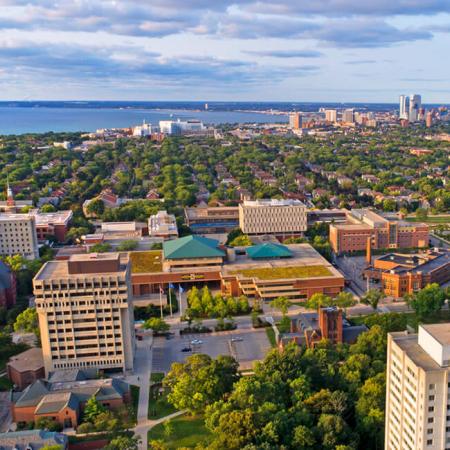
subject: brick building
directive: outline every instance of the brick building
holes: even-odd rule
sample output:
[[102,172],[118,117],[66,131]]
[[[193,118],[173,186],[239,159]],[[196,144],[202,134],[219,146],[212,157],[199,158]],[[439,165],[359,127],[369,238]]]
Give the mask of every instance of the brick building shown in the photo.
[[10,358],[7,364],[7,375],[10,381],[16,386],[18,390],[23,390],[28,386],[32,384],[39,379],[43,379],[45,376],[43,357],[41,348],[36,347],[27,350]]

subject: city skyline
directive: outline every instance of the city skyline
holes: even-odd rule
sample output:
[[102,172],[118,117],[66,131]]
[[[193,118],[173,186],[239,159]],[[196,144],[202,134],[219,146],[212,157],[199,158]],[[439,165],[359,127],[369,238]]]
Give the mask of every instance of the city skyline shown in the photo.
[[214,3],[198,0],[188,2],[156,0],[146,7],[134,0],[118,2],[94,1],[62,2],[38,1],[6,0],[0,2],[0,25],[4,31],[0,43],[0,72],[1,100],[124,100],[293,101],[380,102],[395,103],[400,93],[420,92],[427,103],[450,103],[450,93],[444,76],[448,63],[440,55],[445,53],[450,43],[448,21],[450,14],[450,5],[442,0],[389,2],[382,0],[362,4],[353,0],[335,1],[296,5],[288,2],[220,1]]

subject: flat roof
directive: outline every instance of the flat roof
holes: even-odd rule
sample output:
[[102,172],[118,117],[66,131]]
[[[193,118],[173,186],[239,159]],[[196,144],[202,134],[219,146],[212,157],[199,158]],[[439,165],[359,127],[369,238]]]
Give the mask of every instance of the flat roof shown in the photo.
[[418,272],[427,273],[432,271],[446,264],[450,263],[450,252],[447,252],[435,258],[430,260],[425,263],[418,266],[411,270],[411,271],[415,273]]
[[1,213],[0,216],[0,221],[10,221],[15,220],[19,221],[20,220],[27,221],[31,220],[31,218],[28,214],[10,213]]
[[31,370],[34,371],[44,367],[43,356],[42,349],[37,347],[33,347],[17,355],[13,356],[9,359],[8,364],[10,366],[15,370],[19,372],[23,372]]
[[[121,273],[126,273],[126,266],[128,262],[128,254],[110,253],[90,253],[88,254],[72,254],[68,260],[49,261],[44,264],[33,280],[40,280],[64,278],[79,278],[83,277],[87,278],[100,275],[105,276],[109,274],[116,276]],[[113,261],[120,257],[120,270],[116,272],[81,273],[69,273],[69,261],[76,262],[90,261],[94,260],[99,261]]]
[[37,226],[50,224],[59,225],[63,225],[67,224],[72,217],[74,213],[70,210],[66,210],[53,212],[43,213],[36,210],[32,210],[29,214],[35,217],[36,223]]
[[450,323],[440,323],[438,324],[430,324],[420,325],[423,329],[427,331],[432,337],[442,345],[446,346],[450,345]]
[[[439,370],[445,369],[432,359],[429,355],[418,343],[418,334],[409,334],[406,332],[392,332],[394,333],[389,333],[394,341],[406,354],[413,362],[416,366],[421,368],[426,371]],[[449,327],[449,324],[443,324],[448,327]]]
[[329,225],[332,226],[337,229],[348,230],[372,230],[373,228],[369,225],[365,223],[355,223],[357,224],[351,223],[338,223],[337,224],[333,224]]
[[243,202],[243,206],[248,207],[274,207],[297,206],[305,206],[303,202],[297,199],[262,199],[258,200],[246,200]]
[[198,207],[189,207],[185,208],[185,214],[189,219],[212,218],[217,217],[223,214],[224,216],[228,217],[231,215],[235,216],[238,220],[239,212],[239,206],[221,207],[206,207],[200,206]]

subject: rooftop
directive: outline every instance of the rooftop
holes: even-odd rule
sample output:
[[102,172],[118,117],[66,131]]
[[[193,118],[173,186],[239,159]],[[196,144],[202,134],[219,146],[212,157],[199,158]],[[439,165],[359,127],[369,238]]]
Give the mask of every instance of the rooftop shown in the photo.
[[38,370],[44,366],[43,359],[42,349],[37,347],[33,347],[21,353],[10,358],[8,364],[10,366],[15,370],[19,372],[32,371]]
[[427,331],[431,336],[443,346],[447,346],[450,345],[450,323],[440,323],[438,324],[429,324],[421,325],[421,327]]
[[36,225],[39,226],[50,224],[57,225],[65,225],[69,222],[73,215],[73,212],[70,210],[66,210],[46,213],[40,212],[37,210],[32,210],[29,214],[35,217]]
[[260,259],[281,258],[285,258],[292,257],[292,253],[289,248],[283,245],[268,242],[258,245],[253,246],[246,249],[248,256],[253,259]]
[[219,248],[219,241],[199,236],[190,235],[170,241],[163,242],[163,253],[165,259],[184,259],[225,257],[225,252]]
[[141,273],[162,272],[162,251],[158,250],[152,251],[130,252],[131,268],[132,273]]
[[295,199],[260,199],[258,200],[246,200],[243,202],[243,206],[248,207],[275,207],[296,206],[305,206],[304,203],[299,200]]

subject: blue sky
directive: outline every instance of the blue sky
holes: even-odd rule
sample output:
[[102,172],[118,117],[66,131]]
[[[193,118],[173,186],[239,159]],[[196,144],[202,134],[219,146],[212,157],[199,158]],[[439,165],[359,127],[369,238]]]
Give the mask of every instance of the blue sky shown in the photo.
[[72,99],[161,100],[337,101],[395,102],[401,93],[421,93],[425,103],[450,103],[450,0],[132,0],[0,0],[0,100]]

